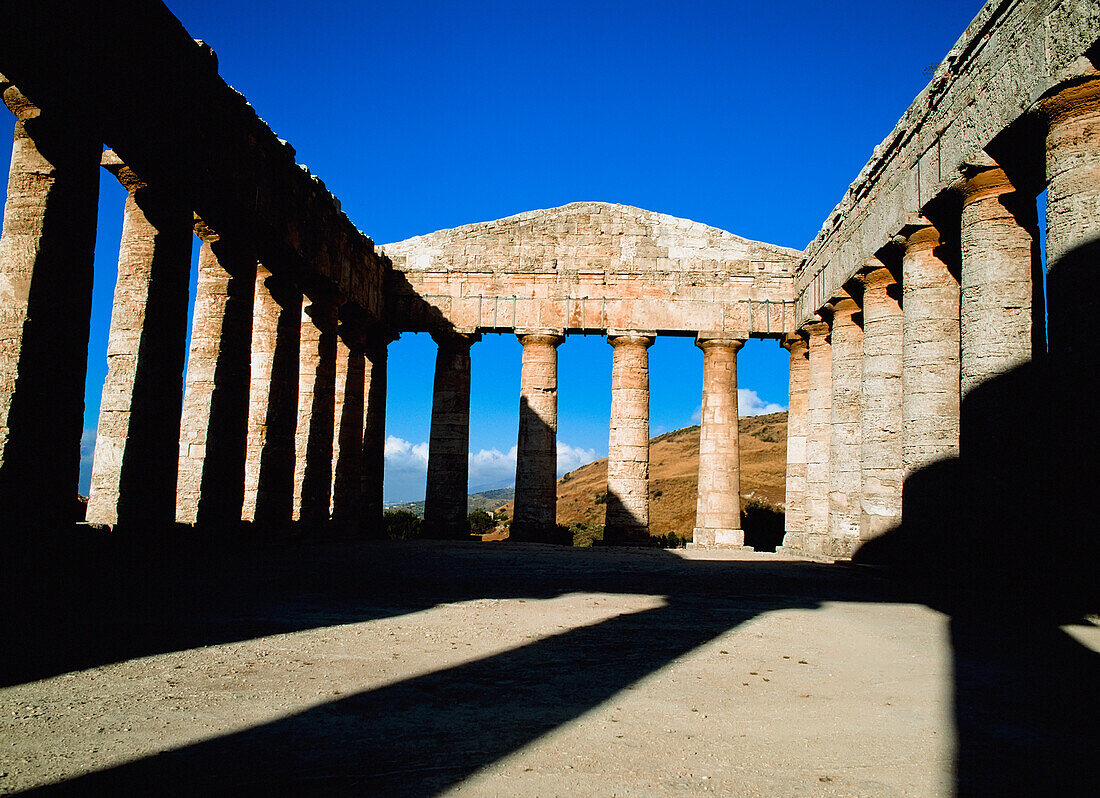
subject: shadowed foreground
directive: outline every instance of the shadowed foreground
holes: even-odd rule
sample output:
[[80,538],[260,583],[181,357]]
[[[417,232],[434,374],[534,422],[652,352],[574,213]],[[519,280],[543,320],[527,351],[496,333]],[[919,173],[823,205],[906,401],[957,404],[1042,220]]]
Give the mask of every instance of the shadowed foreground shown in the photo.
[[749,555],[609,549],[573,550],[537,545],[334,543],[293,545],[256,551],[136,550],[120,541],[117,551],[94,543],[46,580],[41,562],[13,564],[22,597],[8,628],[0,705],[5,744],[0,751],[1,791],[43,786],[46,792],[148,790],[159,794],[234,793],[259,787],[387,794],[649,794],[995,794],[1029,785],[1066,794],[1087,794],[1096,744],[1097,655],[1076,639],[1096,641],[1095,628],[1074,627],[1075,639],[1053,620],[1000,612],[987,601],[981,613],[949,612],[969,602],[922,595],[878,571]]

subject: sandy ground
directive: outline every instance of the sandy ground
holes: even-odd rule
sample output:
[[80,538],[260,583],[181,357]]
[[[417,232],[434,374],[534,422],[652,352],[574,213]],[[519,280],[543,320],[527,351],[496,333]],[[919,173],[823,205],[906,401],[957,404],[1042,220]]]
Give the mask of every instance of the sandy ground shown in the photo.
[[[1095,722],[1064,720],[1063,709],[1039,714],[1012,694],[1018,681],[1039,679],[1033,658],[986,663],[989,647],[960,638],[961,623],[879,572],[751,554],[611,549],[572,550],[531,544],[345,543],[289,545],[209,557],[160,554],[85,560],[26,595],[8,649],[0,698],[0,793],[47,786],[46,792],[237,793],[253,789],[399,795],[896,795],[1005,794],[991,770],[1015,779],[1010,761],[1026,756],[1028,774],[1054,756],[1069,795],[1091,772],[1066,773],[1061,757],[1087,760],[1096,749]],[[1100,628],[1081,624],[1059,630],[1061,685],[1040,696],[1043,707],[1093,690]],[[987,714],[972,723],[971,703]]]

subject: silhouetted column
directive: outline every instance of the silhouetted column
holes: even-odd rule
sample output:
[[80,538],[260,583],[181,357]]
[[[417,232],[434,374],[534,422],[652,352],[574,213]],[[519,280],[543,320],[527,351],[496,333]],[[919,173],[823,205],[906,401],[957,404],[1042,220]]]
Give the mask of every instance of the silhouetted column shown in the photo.
[[556,526],[557,410],[557,347],[565,340],[562,335],[552,332],[518,334],[522,346],[521,391],[514,508],[510,537],[519,540],[551,542],[555,539]]
[[851,557],[859,540],[861,512],[860,496],[861,486],[861,437],[862,421],[861,378],[863,354],[863,331],[854,318],[861,310],[851,296],[844,296],[833,303],[833,315],[830,334],[832,373],[831,423],[829,459],[829,506],[830,556]]
[[782,548],[790,553],[796,553],[804,549],[805,545],[807,516],[806,507],[807,471],[808,403],[809,358],[807,340],[798,334],[787,337],[782,344],[790,353],[785,500],[785,531]]
[[[1100,74],[1094,73],[1065,84],[1039,104],[1049,123],[1046,138],[1047,218],[1046,243],[1050,350],[1052,354],[1095,362],[1092,328],[1100,312],[1100,295],[1095,288],[1097,264],[1100,260]],[[1092,377],[1082,368],[1081,379]]]
[[4,101],[17,117],[0,247],[0,425],[0,507],[7,535],[15,534],[23,522],[51,524],[72,521],[77,495],[91,303],[101,144],[68,121],[42,113],[0,75]]
[[346,322],[340,324],[337,340],[335,395],[335,416],[336,422],[333,453],[333,476],[331,510],[333,520],[345,523],[355,522],[361,509],[363,484],[362,475],[364,414],[365,398],[364,390],[365,364],[363,332],[360,325]]
[[902,498],[902,312],[898,299],[900,288],[892,272],[875,258],[867,262],[869,270],[857,278],[863,283],[863,332],[860,533],[860,540],[866,540],[880,536],[900,523]]
[[365,370],[364,379],[366,396],[363,441],[362,470],[362,509],[359,523],[360,529],[369,535],[381,535],[383,519],[383,497],[385,458],[388,344],[399,336],[389,330],[377,329],[368,334],[365,345]]
[[1038,276],[1038,290],[1042,290],[1041,263],[1038,250],[1037,210],[1034,197],[1021,195],[1009,181],[1003,170],[993,165],[969,167],[968,178],[958,186],[963,200],[960,230],[960,392],[962,397],[981,383],[1031,360],[1035,335],[1033,328],[1033,278]]
[[804,326],[808,339],[809,357],[808,380],[808,430],[806,454],[807,466],[806,513],[806,552],[820,554],[824,549],[823,539],[829,535],[829,460],[831,429],[832,369],[828,323],[818,322]]
[[423,530],[426,537],[464,540],[468,535],[467,510],[471,347],[481,336],[476,334],[442,333],[433,336],[438,345],[434,384]]
[[335,389],[337,342],[338,305],[332,297],[313,298],[302,310],[298,420],[295,438],[296,448],[293,519],[309,524],[320,524],[328,519],[331,498],[335,415]]
[[199,221],[194,228],[203,242],[199,255],[197,287],[181,424],[175,520],[182,523],[228,525],[240,522],[243,503],[250,391],[250,347],[256,277],[256,257],[248,248],[234,247]]
[[946,248],[936,227],[927,224],[910,228],[904,242],[902,294],[903,320],[903,392],[902,409],[903,431],[903,462],[906,480],[916,471],[932,463],[958,454],[959,424],[959,286],[946,261]]
[[741,527],[740,499],[739,426],[737,395],[737,353],[744,344],[744,339],[700,333],[695,344],[703,351],[703,392],[701,410],[696,520],[693,532],[693,542],[698,545],[744,547],[744,533]]
[[612,390],[604,542],[617,544],[649,541],[649,395],[648,348],[654,341],[654,336],[637,333],[611,333],[607,339],[613,347]]
[[257,269],[251,348],[252,352],[243,518],[262,526],[281,525],[290,522],[293,498],[299,371],[300,333],[302,314],[302,294],[296,287],[261,266]]
[[102,395],[86,520],[95,523],[164,527],[174,522],[190,270],[193,218],[191,210],[148,186],[111,152],[106,152],[102,162],[127,189],[117,277],[107,351],[107,374]]

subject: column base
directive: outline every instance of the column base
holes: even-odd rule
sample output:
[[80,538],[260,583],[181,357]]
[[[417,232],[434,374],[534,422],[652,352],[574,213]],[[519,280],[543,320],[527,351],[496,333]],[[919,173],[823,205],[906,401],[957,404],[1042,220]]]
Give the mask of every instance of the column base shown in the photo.
[[693,528],[692,544],[699,547],[716,548],[728,548],[752,551],[752,547],[744,546],[744,530],[738,529]]
[[810,533],[789,533],[784,538],[783,545],[777,548],[776,552],[781,554],[835,560],[850,560],[862,541],[853,536],[833,537],[826,534]]

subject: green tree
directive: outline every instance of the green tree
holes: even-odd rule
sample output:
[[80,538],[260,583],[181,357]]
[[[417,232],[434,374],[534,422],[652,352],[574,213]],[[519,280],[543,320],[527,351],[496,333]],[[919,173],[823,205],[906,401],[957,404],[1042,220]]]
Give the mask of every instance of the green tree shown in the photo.
[[491,514],[482,509],[478,509],[468,514],[468,519],[469,529],[471,533],[480,535],[488,532],[496,526],[496,522]]

